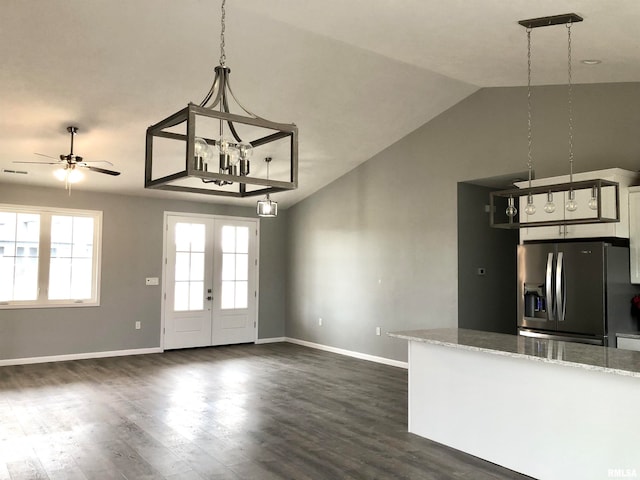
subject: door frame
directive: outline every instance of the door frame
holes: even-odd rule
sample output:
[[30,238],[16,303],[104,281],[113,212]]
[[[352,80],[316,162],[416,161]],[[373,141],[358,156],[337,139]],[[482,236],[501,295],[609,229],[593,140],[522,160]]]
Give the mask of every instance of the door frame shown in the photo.
[[174,211],[164,211],[163,218],[163,231],[162,254],[161,263],[162,267],[161,286],[161,311],[160,348],[164,353],[165,349],[165,319],[166,293],[167,289],[166,280],[167,256],[167,250],[168,218],[171,216],[182,216],[213,220],[256,221],[256,234],[257,238],[256,243],[255,288],[256,309],[255,310],[255,341],[258,341],[259,321],[260,290],[259,283],[260,253],[260,218],[222,215],[215,215],[198,213]]

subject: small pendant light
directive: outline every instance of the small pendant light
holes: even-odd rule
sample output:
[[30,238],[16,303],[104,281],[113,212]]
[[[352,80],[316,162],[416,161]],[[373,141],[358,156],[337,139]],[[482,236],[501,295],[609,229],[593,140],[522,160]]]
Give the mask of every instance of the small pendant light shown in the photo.
[[[267,192],[266,198],[257,202],[257,212],[258,216],[263,217],[277,217],[277,202],[271,200],[269,195]],[[266,157],[265,160],[267,167],[267,173],[266,178],[269,179],[269,165],[273,157]]]

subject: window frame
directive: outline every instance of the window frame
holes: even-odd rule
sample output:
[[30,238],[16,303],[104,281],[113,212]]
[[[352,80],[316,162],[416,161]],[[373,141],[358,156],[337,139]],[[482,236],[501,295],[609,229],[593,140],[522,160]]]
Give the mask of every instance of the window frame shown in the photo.
[[[102,242],[102,228],[103,212],[96,210],[86,210],[51,207],[30,206],[9,204],[0,204],[0,211],[22,214],[26,213],[40,215],[40,225],[38,249],[38,278],[37,282],[38,294],[36,300],[10,300],[0,301],[0,309],[49,308],[58,308],[100,306],[100,289]],[[53,216],[92,217],[94,226],[93,234],[92,277],[91,298],[85,299],[66,299],[52,300],[48,299],[49,288],[51,252],[51,221]]]

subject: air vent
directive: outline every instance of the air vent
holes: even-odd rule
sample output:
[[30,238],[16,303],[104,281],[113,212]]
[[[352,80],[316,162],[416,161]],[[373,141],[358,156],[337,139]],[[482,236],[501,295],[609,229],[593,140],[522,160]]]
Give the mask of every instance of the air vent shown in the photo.
[[20,174],[25,175],[29,173],[27,171],[13,170],[7,169],[3,169],[4,174],[5,173],[14,174]]

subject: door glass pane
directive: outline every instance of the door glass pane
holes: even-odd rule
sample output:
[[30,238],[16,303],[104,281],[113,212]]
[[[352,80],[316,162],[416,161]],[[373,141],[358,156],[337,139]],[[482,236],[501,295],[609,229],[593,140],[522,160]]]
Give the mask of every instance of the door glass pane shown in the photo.
[[248,280],[248,254],[239,254],[235,256],[236,258],[236,265],[235,280],[241,280],[245,281]]
[[223,281],[227,280],[231,281],[235,280],[235,255],[233,254],[224,253],[222,256],[222,279]]
[[233,253],[236,249],[235,241],[236,235],[236,228],[233,226],[229,226],[227,225],[222,227],[222,243],[221,247],[223,252],[228,252]]
[[189,310],[189,282],[176,282],[174,292],[174,311],[185,311]]
[[190,286],[189,299],[189,311],[198,310],[202,310],[203,306],[204,298],[203,299],[204,291],[204,286],[203,282],[189,282]]
[[175,273],[175,281],[188,281],[190,277],[190,253],[186,252],[176,252]]
[[176,223],[175,228],[176,255],[175,266],[175,288],[174,311],[183,311],[202,310],[204,306],[205,249],[206,233],[205,225],[200,223]]
[[221,309],[233,309],[235,302],[235,282],[231,281],[222,281],[221,290]]
[[248,253],[249,243],[249,227],[236,227],[236,247],[235,251],[238,253]]
[[223,283],[223,291],[221,301],[221,309],[247,308],[248,300],[247,294],[248,290],[249,250],[249,227],[239,227],[227,225],[222,227],[222,259],[221,280]]
[[190,247],[191,237],[191,224],[185,223],[176,223],[175,228],[175,237],[176,251],[189,251]]
[[205,253],[191,253],[191,270],[190,274],[189,279],[193,281],[198,281],[202,282],[204,279]]
[[0,299],[4,301],[19,300],[37,300],[38,259],[40,226],[40,214],[32,214],[9,212],[0,212],[0,256],[2,268],[0,272]]
[[248,300],[247,296],[248,282],[244,281],[235,282],[235,308],[239,309],[242,308],[247,308]]
[[191,237],[190,235],[191,243],[191,251],[198,252],[205,252],[205,224],[191,224]]

